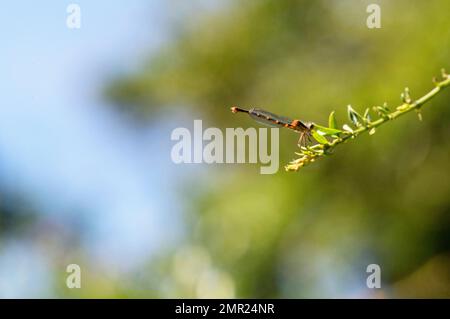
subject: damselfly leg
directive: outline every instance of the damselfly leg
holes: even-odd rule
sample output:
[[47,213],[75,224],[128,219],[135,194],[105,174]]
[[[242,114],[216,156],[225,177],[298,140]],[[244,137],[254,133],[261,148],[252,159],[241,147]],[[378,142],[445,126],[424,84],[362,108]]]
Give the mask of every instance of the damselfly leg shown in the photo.
[[301,132],[300,135],[298,142],[298,146],[300,147],[303,147],[309,144],[310,144],[311,140],[311,135],[310,131],[304,131],[306,132]]

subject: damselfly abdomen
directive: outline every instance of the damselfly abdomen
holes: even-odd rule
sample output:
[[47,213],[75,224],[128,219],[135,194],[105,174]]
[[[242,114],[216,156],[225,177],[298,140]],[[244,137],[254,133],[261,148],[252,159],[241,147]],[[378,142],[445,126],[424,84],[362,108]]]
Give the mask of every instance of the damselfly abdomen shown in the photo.
[[292,120],[286,117],[280,116],[264,110],[257,108],[252,108],[248,110],[243,109],[238,107],[232,107],[231,110],[234,113],[240,112],[247,113],[255,120],[260,123],[271,126],[278,127],[283,127],[288,128],[295,131],[300,134],[300,137],[298,143],[301,147],[305,145],[311,140],[311,131],[313,127],[313,123],[309,122],[303,122],[297,119]]

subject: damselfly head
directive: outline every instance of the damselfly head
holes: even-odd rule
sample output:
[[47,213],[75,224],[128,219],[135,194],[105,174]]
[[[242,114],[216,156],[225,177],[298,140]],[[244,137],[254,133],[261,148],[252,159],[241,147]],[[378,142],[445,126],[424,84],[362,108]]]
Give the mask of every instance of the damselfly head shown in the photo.
[[312,122],[305,122],[298,120],[293,120],[291,123],[292,127],[297,128],[298,128],[303,131],[307,131],[311,130],[314,126]]

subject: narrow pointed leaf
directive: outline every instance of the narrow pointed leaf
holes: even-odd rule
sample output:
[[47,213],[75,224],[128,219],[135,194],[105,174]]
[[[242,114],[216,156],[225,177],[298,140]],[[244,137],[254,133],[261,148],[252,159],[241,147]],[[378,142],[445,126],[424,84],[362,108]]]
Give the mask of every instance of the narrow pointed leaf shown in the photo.
[[335,117],[335,111],[332,111],[329,116],[329,128],[336,129],[337,125]]
[[348,116],[349,118],[352,122],[354,124],[357,126],[359,126],[362,124],[363,120],[362,116],[355,111],[351,106],[352,105],[348,105],[348,109],[347,107],[348,112]]
[[314,130],[316,129],[312,130],[312,135],[315,140],[321,144],[328,144],[328,140],[316,130]]
[[341,130],[334,128],[329,128],[325,127],[315,124],[314,125],[314,130],[319,131],[323,133],[322,135],[335,135],[343,132]]
[[343,128],[345,131],[353,133],[354,131],[349,125],[345,124],[344,126],[343,124]]

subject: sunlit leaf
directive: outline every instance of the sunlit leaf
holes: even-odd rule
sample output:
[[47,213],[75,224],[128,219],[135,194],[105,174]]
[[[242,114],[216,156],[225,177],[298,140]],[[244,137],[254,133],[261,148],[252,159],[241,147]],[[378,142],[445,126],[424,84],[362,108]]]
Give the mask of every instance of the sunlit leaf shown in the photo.
[[344,123],[343,128],[345,131],[353,133],[354,131],[349,125],[345,124]]
[[332,111],[329,116],[329,128],[334,129],[336,129],[337,125],[335,117],[335,111]]
[[321,135],[335,135],[343,132],[341,130],[334,128],[329,128],[325,127],[315,124],[314,125],[314,130],[319,131],[320,131],[324,134]]
[[315,140],[321,144],[328,144],[328,140],[320,133],[324,133],[320,131],[318,131],[314,129],[313,131],[312,129],[312,135]]
[[371,122],[370,109],[371,108],[366,108],[365,112],[363,116],[364,119],[366,123]]
[[348,116],[352,123],[356,125],[357,126],[361,126],[363,121],[363,117],[354,110],[351,106],[352,105],[348,105],[347,109],[348,111]]

